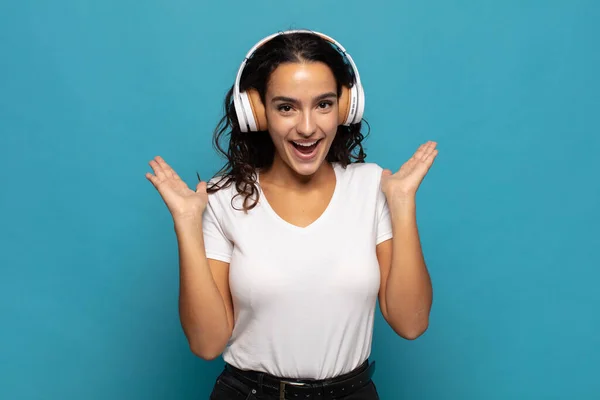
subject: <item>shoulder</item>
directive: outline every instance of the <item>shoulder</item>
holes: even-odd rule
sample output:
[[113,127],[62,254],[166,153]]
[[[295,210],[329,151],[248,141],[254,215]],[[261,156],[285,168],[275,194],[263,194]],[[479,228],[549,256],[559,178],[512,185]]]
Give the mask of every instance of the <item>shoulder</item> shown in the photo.
[[354,184],[374,183],[379,184],[383,168],[375,163],[370,162],[368,163],[353,163],[346,166],[345,168],[341,166],[337,167],[343,176],[347,177],[349,183]]
[[232,200],[237,192],[236,190],[235,181],[227,179],[227,176],[216,176],[208,181],[207,188],[212,190],[208,194],[208,203],[211,207],[224,210],[231,205]]
[[379,204],[381,195],[381,179],[383,168],[379,165],[375,163],[354,163],[348,165],[344,168],[340,165],[337,166],[341,185],[348,199],[354,199],[354,201],[373,201]]
[[[216,176],[209,180],[207,186],[209,190],[208,197],[208,205],[223,213],[233,213],[242,210],[244,207],[244,201],[246,197],[246,193],[239,191],[235,180],[229,176]],[[255,187],[254,190],[249,190],[255,194],[251,195],[250,202],[256,196],[258,189],[258,185],[254,183]],[[245,186],[243,182],[240,186]]]

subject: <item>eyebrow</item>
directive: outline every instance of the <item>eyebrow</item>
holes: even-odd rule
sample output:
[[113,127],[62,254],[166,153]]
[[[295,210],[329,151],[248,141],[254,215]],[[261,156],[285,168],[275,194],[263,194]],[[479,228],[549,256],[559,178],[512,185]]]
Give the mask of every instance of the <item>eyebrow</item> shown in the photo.
[[[290,97],[282,96],[277,96],[271,99],[272,102],[281,101],[293,103],[298,103],[300,102],[296,99]],[[328,92],[320,95],[315,98],[315,101],[319,101],[328,98],[337,97],[337,94],[333,92]]]

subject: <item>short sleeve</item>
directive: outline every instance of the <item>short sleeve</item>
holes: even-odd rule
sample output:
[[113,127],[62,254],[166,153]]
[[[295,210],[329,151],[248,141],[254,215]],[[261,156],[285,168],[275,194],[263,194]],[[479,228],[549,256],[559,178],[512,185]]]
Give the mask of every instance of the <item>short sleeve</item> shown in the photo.
[[[221,222],[219,210],[220,210],[217,199],[211,199],[208,204],[203,214],[203,234],[206,254],[207,258],[221,261],[229,263],[231,260],[231,256],[233,249],[233,243],[227,236]],[[208,198],[212,197],[210,194]]]
[[386,198],[384,194],[381,190],[380,185],[377,185],[376,208],[376,243],[377,245],[393,237],[391,217]]

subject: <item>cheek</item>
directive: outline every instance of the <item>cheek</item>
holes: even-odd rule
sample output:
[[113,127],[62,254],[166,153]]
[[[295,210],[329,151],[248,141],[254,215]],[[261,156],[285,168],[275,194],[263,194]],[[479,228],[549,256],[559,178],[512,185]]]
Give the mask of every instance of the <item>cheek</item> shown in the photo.
[[335,115],[331,114],[327,114],[324,119],[323,119],[321,124],[321,128],[325,133],[329,135],[333,135],[337,132],[338,124],[337,114]]
[[276,147],[280,147],[280,143],[287,140],[287,137],[290,131],[291,127],[288,121],[280,117],[278,118],[276,117],[268,121],[268,128],[269,134]]
[[276,132],[280,132],[285,135],[294,125],[294,118],[286,117],[281,115],[276,112],[267,112],[267,120],[268,130]]

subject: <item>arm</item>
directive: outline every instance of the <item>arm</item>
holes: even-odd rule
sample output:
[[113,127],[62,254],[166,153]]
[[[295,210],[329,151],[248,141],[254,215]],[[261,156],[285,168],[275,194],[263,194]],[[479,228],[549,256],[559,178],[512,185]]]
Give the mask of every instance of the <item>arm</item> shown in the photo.
[[432,300],[432,286],[422,252],[416,220],[416,208],[414,199],[408,199],[390,204],[393,238],[382,243],[377,246],[377,254],[381,270],[381,288],[379,296],[381,310],[384,317],[393,330],[402,337],[410,340],[415,339],[424,333],[428,326]]
[[[199,181],[194,192],[188,186],[162,157],[156,156],[149,163],[155,173],[145,173],[146,177],[158,191],[172,215],[178,243],[180,278],[179,311],[182,327],[187,338],[192,352],[204,359],[213,359],[222,353],[231,335],[233,324],[233,309],[228,282],[229,268],[228,263],[207,259],[205,246],[203,225],[208,228],[209,236],[214,237],[214,231],[217,227],[208,204],[207,182]],[[226,237],[216,243],[226,243]]]
[[229,264],[224,262],[206,258],[202,226],[202,222],[196,219],[179,219],[174,222],[178,242],[180,277],[179,310],[181,324],[193,353],[206,360],[210,360],[219,356],[226,346],[233,330],[233,309],[228,280]]
[[432,285],[421,248],[416,218],[416,192],[438,153],[435,142],[429,141],[419,147],[412,157],[394,174],[387,170],[382,171],[381,188],[389,208],[393,239],[379,244],[376,249],[381,271],[381,285],[379,297],[382,312],[386,320],[399,335],[408,339],[415,339],[424,333],[428,326],[432,300]]

